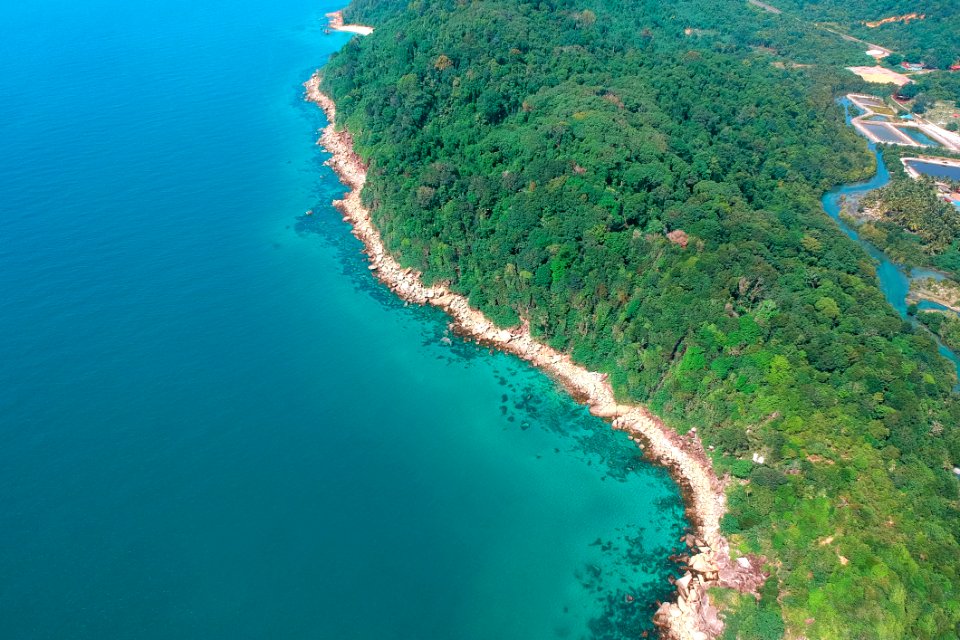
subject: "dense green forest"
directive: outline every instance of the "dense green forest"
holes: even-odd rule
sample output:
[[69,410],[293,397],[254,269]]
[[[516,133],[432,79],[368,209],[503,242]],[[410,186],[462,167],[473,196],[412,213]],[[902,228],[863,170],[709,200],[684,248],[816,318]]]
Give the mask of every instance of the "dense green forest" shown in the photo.
[[[941,73],[941,72],[918,75],[914,75],[912,82],[901,87],[897,92],[897,96],[904,99],[911,100],[910,109],[914,113],[923,114],[939,101],[948,101],[953,103],[955,110],[960,103],[960,72]],[[959,123],[955,121],[947,123],[946,127],[951,130],[956,131]]]
[[[743,3],[571,0],[412,1],[357,0],[346,17],[378,27],[371,37],[353,39],[325,68],[324,81],[371,172],[363,194],[388,246],[402,263],[423,270],[426,281],[445,281],[503,326],[528,319],[532,333],[593,369],[608,372],[620,398],[647,404],[680,432],[695,427],[713,452],[717,470],[732,475],[725,529],[735,547],[767,556],[772,575],[761,600],[728,598],[728,630],[742,638],[800,637],[815,638],[955,638],[960,617],[960,558],[957,481],[949,470],[960,457],[960,406],[951,390],[957,378],[928,333],[900,320],[878,289],[872,261],[822,210],[819,196],[832,185],[872,175],[875,168],[864,141],[847,126],[834,98],[860,81],[834,64],[862,58],[861,46]],[[765,455],[765,465],[750,462],[755,451]]]
[[[770,4],[803,19],[835,25],[847,33],[896,51],[898,57],[913,62],[922,62],[940,69],[946,69],[960,60],[960,4],[953,0],[927,0],[920,2],[909,0],[775,0]],[[896,17],[908,17],[907,19],[895,20],[871,27],[866,24]]]
[[919,312],[915,316],[935,334],[940,338],[947,347],[956,352],[960,352],[960,319],[956,315],[937,312]]

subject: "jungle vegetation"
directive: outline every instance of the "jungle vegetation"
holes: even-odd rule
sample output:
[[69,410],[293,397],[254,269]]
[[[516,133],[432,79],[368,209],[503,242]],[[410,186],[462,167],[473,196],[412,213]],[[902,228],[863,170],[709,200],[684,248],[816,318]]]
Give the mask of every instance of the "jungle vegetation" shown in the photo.
[[922,62],[933,68],[946,69],[960,61],[960,4],[952,0],[926,0],[920,3],[909,0],[775,0],[771,3],[793,15],[821,23],[832,24],[845,32],[862,39],[895,50],[897,61]]
[[927,176],[917,180],[907,177],[896,162],[891,173],[894,177],[888,185],[867,194],[860,203],[862,208],[873,212],[872,216],[859,226],[858,231],[873,244],[881,249],[894,260],[909,267],[920,266],[938,268],[960,280],[960,210],[940,198],[933,180]]
[[933,333],[939,337],[948,348],[956,352],[960,351],[960,318],[953,314],[926,311],[916,312],[917,319],[930,329]]
[[[526,320],[535,335],[595,370],[607,372],[620,398],[648,405],[680,432],[696,426],[720,472],[732,475],[725,530],[739,550],[764,554],[773,574],[760,600],[728,598],[728,628],[741,638],[775,638],[785,631],[810,638],[954,638],[960,618],[959,486],[950,469],[960,458],[960,406],[952,390],[957,378],[927,331],[902,321],[881,295],[869,256],[841,232],[820,206],[821,193],[835,184],[868,177],[876,168],[863,140],[846,125],[834,98],[860,81],[836,65],[863,57],[861,47],[743,3],[573,0],[412,0],[357,0],[346,17],[378,27],[371,37],[353,39],[324,69],[324,84],[371,171],[363,194],[390,250],[430,282],[445,281],[504,327]],[[758,451],[766,464],[750,461]]]
[[[910,101],[909,108],[913,113],[924,114],[939,101],[945,101],[953,105],[954,109],[960,104],[960,72],[938,72],[913,76],[913,81],[899,88],[896,92],[897,98]],[[958,131],[958,122],[947,122],[946,128],[953,131]]]

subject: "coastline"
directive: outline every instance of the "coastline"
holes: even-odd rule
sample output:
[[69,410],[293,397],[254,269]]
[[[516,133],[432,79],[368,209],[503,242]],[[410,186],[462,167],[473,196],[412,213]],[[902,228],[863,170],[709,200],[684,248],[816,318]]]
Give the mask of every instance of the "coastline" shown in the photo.
[[347,130],[336,131],[336,104],[320,90],[321,78],[318,70],[305,84],[307,100],[316,103],[326,114],[328,122],[318,142],[333,156],[327,162],[350,190],[343,199],[333,203],[351,225],[354,234],[364,245],[370,264],[369,269],[398,296],[409,302],[436,306],[451,316],[454,329],[462,335],[515,355],[548,373],[579,401],[589,406],[590,412],[609,421],[613,429],[626,431],[651,460],[665,467],[682,489],[687,516],[695,533],[685,538],[691,549],[684,575],[676,581],[676,601],[663,603],[653,619],[667,637],[676,640],[703,640],[719,636],[724,625],[706,590],[714,586],[730,587],[746,593],[756,593],[766,577],[762,570],[763,559],[745,556],[732,561],[727,540],[721,535],[720,522],[726,510],[724,484],[716,475],[694,429],[684,437],[678,434],[641,406],[618,404],[606,375],[590,371],[573,362],[570,357],[536,341],[524,325],[511,329],[500,329],[479,311],[470,307],[467,298],[453,292],[444,285],[425,286],[414,269],[402,267],[387,251],[369,212],[362,203],[360,194],[365,183],[367,168],[354,150],[352,136]]
[[347,32],[359,35],[368,35],[375,31],[373,27],[355,24],[345,24],[342,10],[329,13],[325,16],[328,20],[328,28],[334,31]]

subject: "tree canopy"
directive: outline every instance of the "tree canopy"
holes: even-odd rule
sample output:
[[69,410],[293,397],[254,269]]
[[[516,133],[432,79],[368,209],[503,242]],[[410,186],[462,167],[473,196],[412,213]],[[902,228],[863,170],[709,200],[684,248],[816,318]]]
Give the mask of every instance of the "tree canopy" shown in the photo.
[[[324,81],[371,172],[363,194],[388,246],[403,264],[422,270],[427,281],[446,281],[502,326],[528,321],[533,334],[593,369],[608,373],[620,398],[648,405],[681,432],[696,426],[720,471],[733,473],[725,530],[739,549],[766,555],[774,575],[760,604],[730,601],[729,626],[742,638],[769,637],[783,629],[810,638],[952,638],[960,618],[960,558],[956,481],[950,469],[960,458],[960,407],[951,390],[957,378],[927,332],[901,320],[880,293],[871,260],[822,210],[819,196],[830,186],[872,175],[874,161],[833,100],[840,90],[860,88],[860,81],[833,64],[862,57],[862,46],[742,3],[572,0],[414,0],[409,3],[357,0],[348,17],[377,25],[373,35],[351,41],[325,68]],[[756,451],[766,458],[761,466],[750,461]]]

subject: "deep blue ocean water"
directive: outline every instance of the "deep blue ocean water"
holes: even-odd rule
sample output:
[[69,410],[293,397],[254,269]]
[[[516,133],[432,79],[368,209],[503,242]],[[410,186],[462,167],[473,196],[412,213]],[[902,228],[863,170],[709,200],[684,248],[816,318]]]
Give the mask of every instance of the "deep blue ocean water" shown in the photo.
[[322,34],[322,15],[338,5],[304,0],[167,2],[37,0],[0,6],[0,600],[0,639],[323,638],[389,639],[634,638],[648,625],[655,599],[669,595],[670,554],[684,528],[679,492],[663,471],[642,461],[633,445],[563,395],[548,379],[512,358],[489,353],[450,336],[441,313],[406,307],[370,278],[358,243],[328,203],[343,191],[313,143],[323,118],[318,109],[302,102],[301,82],[350,36]]

